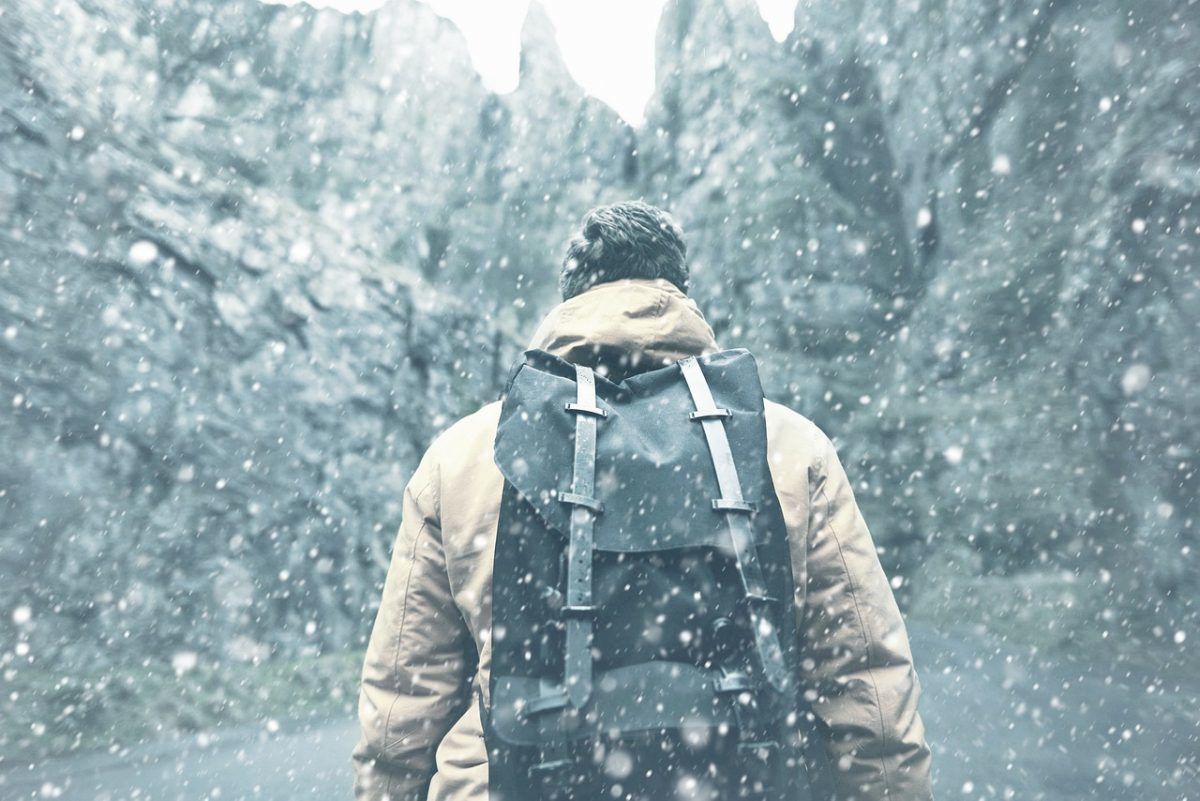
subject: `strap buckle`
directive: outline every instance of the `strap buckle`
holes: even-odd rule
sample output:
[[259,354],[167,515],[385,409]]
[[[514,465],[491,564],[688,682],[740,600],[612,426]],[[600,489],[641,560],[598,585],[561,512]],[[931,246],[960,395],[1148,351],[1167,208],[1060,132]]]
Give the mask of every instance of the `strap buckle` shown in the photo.
[[714,683],[717,695],[732,695],[728,702],[732,704],[738,731],[737,750],[739,754],[750,752],[757,758],[766,763],[772,753],[779,748],[779,742],[771,738],[767,729],[763,728],[763,711],[760,707],[754,680],[745,672],[722,667]]
[[528,719],[536,715],[557,711],[566,707],[569,701],[566,691],[562,687],[550,692],[536,697],[526,702],[519,712],[520,717]]
[[738,600],[743,602],[748,606],[752,606],[756,605],[763,606],[773,606],[779,603],[778,599],[770,595],[747,592]]
[[603,511],[603,503],[598,499],[580,494],[568,492],[558,492],[558,500],[562,503],[574,506],[585,507],[595,513],[599,513]]
[[565,616],[588,615],[594,614],[597,610],[596,606],[588,604],[569,604],[561,606],[560,612]]
[[609,415],[607,411],[597,406],[587,405],[575,402],[567,402],[564,407],[566,411],[579,414],[585,414],[601,418],[605,418]]
[[745,672],[722,669],[714,682],[715,690],[717,694],[739,693],[753,690],[753,684],[749,676]]
[[756,503],[742,499],[717,498],[711,501],[712,507],[715,511],[722,512],[753,514],[757,513],[758,507]]
[[689,413],[689,420],[696,421],[702,421],[708,419],[716,419],[732,417],[732,410],[725,408],[715,408],[701,409]]
[[560,758],[533,764],[529,767],[529,771],[531,778],[551,774],[572,767],[574,763],[570,759]]
[[765,762],[769,761],[770,757],[780,748],[778,741],[773,739],[768,739],[764,740],[737,742],[736,749],[739,754],[745,754],[749,752],[755,757]]

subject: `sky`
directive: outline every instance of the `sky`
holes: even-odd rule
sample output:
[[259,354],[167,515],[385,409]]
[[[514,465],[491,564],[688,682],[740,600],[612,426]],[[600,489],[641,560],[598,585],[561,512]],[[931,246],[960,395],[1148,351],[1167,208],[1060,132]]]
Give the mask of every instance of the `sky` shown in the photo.
[[[654,40],[657,21],[666,0],[540,0],[554,25],[567,69],[587,93],[607,103],[632,125],[643,122],[644,108],[654,88]],[[486,86],[499,94],[515,90],[518,78],[520,31],[530,0],[423,0],[440,15],[453,21],[464,34],[475,66]],[[791,31],[796,0],[756,0],[773,36],[780,41]],[[345,11],[370,11],[384,4],[385,0],[307,0],[312,5]],[[303,0],[268,0],[292,4]]]

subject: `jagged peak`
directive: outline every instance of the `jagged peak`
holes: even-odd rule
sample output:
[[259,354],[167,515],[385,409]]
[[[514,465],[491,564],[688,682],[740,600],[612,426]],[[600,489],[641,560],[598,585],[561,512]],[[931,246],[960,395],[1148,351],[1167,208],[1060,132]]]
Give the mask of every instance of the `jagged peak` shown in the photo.
[[549,79],[555,82],[575,83],[568,70],[558,41],[556,28],[548,12],[540,0],[531,0],[521,29],[519,81],[523,84],[527,77],[535,74],[543,81]]
[[656,33],[656,62],[675,55],[680,51],[692,25],[698,0],[667,0],[660,16]]
[[379,37],[382,43],[390,42],[393,47],[398,43],[411,40],[414,27],[420,31],[422,39],[438,41],[440,47],[451,47],[457,56],[469,59],[469,47],[465,35],[453,21],[436,12],[432,6],[418,0],[388,0],[382,6],[363,15],[364,20],[372,27],[374,36]]
[[658,84],[676,71],[681,61],[689,59],[685,52],[697,41],[702,41],[705,49],[713,49],[724,46],[758,49],[779,47],[754,0],[667,0],[657,29],[655,61]]

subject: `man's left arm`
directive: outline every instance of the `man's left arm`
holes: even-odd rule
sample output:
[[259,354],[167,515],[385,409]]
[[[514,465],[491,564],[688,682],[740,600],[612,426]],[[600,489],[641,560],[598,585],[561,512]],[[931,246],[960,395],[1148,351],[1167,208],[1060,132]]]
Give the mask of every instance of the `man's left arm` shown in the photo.
[[918,708],[920,685],[913,663],[906,628],[845,471],[830,439],[816,430],[817,461],[812,475],[806,594],[802,630],[802,651],[813,711],[823,724],[834,795],[838,801],[931,801],[930,752]]

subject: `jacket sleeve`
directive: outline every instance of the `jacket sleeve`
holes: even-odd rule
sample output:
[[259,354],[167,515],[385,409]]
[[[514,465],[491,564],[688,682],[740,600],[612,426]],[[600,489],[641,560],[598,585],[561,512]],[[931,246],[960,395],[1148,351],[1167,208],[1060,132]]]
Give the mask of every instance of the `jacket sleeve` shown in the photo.
[[832,443],[824,433],[818,432],[817,454],[810,478],[811,501],[807,559],[807,584],[802,626],[802,664],[805,670],[806,696],[823,735],[829,792],[836,801],[928,801],[932,798],[929,751],[917,706],[920,693],[905,626],[848,479]]
[[452,596],[445,561],[438,511],[438,473],[435,460],[428,451],[404,492],[401,523],[363,665],[359,697],[360,738],[353,752],[355,797],[361,801],[423,801],[435,769],[435,749],[469,701],[468,632]]

